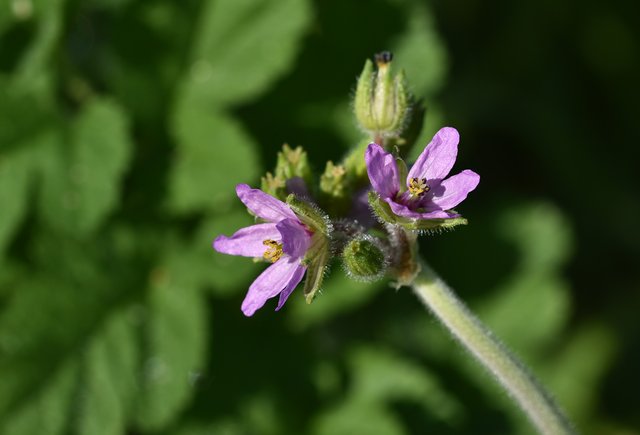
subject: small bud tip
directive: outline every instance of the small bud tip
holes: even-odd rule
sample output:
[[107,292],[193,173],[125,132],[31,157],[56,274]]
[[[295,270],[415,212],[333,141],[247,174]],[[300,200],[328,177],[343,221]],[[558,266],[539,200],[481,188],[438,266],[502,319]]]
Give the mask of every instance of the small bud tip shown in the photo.
[[393,59],[393,54],[389,51],[382,51],[382,52],[375,54],[375,61],[379,69],[380,68],[390,63]]

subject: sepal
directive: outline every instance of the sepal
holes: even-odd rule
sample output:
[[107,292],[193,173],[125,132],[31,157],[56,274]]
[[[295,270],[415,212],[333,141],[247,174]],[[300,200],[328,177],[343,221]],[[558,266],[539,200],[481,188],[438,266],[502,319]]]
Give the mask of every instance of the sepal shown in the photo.
[[411,218],[395,215],[387,202],[382,199],[377,193],[370,191],[368,196],[369,204],[374,213],[382,222],[394,225],[398,225],[407,230],[416,231],[435,231],[449,229],[453,228],[459,225],[465,225],[469,222],[463,217],[447,218],[423,219]]
[[306,225],[309,229],[315,233],[322,233],[325,237],[330,238],[333,227],[329,216],[325,213],[316,205],[300,198],[293,194],[289,194],[286,199],[286,202],[293,211],[298,217],[302,223]]
[[329,237],[317,231],[312,237],[310,246],[303,260],[303,264],[307,267],[306,276],[303,292],[306,301],[309,305],[313,301],[323,282],[324,276],[327,270],[330,257],[330,249]]

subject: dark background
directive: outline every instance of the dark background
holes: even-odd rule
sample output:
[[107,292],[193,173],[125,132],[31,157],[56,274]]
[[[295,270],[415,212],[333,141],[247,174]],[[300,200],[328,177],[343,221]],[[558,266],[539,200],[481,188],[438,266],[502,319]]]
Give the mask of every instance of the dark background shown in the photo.
[[257,185],[283,143],[304,146],[317,173],[361,140],[349,102],[365,59],[386,48],[395,52],[394,68],[406,70],[413,93],[426,107],[425,128],[412,155],[419,153],[437,129],[449,124],[462,134],[457,169],[472,168],[481,175],[481,183],[460,208],[470,225],[422,239],[422,254],[485,322],[528,363],[585,434],[640,434],[637,392],[640,358],[638,189],[638,26],[633,2],[478,2],[245,0],[241,1],[15,0],[0,4],[0,434],[282,434],[533,433],[528,424],[491,379],[466,356],[407,290],[349,282],[336,263],[320,297],[309,307],[298,290],[278,314],[271,302],[250,319],[238,310],[247,287],[262,266],[211,251],[211,239],[251,223],[232,190],[237,182]]

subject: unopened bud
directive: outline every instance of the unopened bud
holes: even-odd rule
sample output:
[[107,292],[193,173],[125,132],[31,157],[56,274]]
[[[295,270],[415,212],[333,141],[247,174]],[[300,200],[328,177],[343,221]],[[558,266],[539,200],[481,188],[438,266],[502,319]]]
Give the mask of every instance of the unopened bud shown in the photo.
[[269,172],[261,179],[261,189],[267,193],[279,199],[285,199],[287,195],[292,192],[287,190],[289,180],[296,178],[302,180],[306,183],[311,183],[312,180],[310,167],[308,161],[307,154],[300,145],[293,150],[288,144],[284,144],[282,149],[277,156],[277,162],[274,174]]
[[381,242],[377,239],[368,235],[359,235],[347,243],[343,251],[342,257],[345,270],[349,276],[357,280],[370,282],[380,279],[386,271],[388,264]]
[[335,165],[332,161],[328,161],[325,170],[320,179],[320,187],[321,191],[327,194],[331,197],[337,198],[341,198],[345,196],[347,184],[346,170],[343,165]]
[[408,119],[410,103],[404,74],[402,71],[394,77],[391,71],[392,54],[388,52],[383,52],[376,55],[376,71],[371,61],[367,60],[358,81],[355,95],[354,106],[356,117],[361,127],[375,137],[389,137],[398,136],[407,123]]

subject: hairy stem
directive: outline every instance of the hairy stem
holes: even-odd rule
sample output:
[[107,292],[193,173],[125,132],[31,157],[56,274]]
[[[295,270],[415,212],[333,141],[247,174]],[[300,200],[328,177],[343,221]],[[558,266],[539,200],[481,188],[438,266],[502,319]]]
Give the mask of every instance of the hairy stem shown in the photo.
[[429,266],[422,262],[422,270],[413,284],[414,291],[419,298],[447,328],[460,343],[488,370],[493,374],[508,393],[519,405],[540,433],[549,435],[574,434],[575,432],[568,420],[550,396],[527,369],[480,321]]

